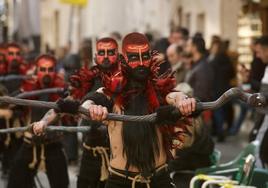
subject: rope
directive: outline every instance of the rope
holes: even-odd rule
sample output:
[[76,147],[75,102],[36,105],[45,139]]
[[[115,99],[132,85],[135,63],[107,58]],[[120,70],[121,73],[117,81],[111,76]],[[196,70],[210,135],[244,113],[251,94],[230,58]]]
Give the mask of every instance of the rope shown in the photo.
[[[136,187],[136,183],[141,183],[146,184],[146,187],[149,188],[150,188],[150,185],[152,176],[144,177],[140,174],[137,174],[137,175],[133,177],[127,176],[125,174],[121,174],[121,173],[116,171],[110,167],[108,168],[109,172],[120,177],[130,179],[128,180],[132,181],[132,188],[135,188]],[[161,170],[167,168],[167,166],[169,165],[165,164],[161,166],[156,169],[155,172],[159,172]]]
[[146,187],[149,188],[150,188],[150,182],[151,182],[150,180],[151,176],[150,176],[146,178],[142,177],[141,174],[139,174],[133,177],[128,176],[127,178],[125,175],[118,172],[114,170],[110,167],[109,168],[109,172],[111,172],[111,173],[123,178],[126,178],[132,181],[132,186],[130,187],[135,188],[137,182],[138,183],[142,183],[146,184]]
[[[11,140],[11,136],[9,132],[7,135],[4,143],[6,147],[9,146]],[[5,118],[6,124],[7,129],[9,129],[10,125],[10,119]]]
[[86,143],[83,143],[83,147],[89,151],[92,151],[95,158],[97,156],[97,152],[101,157],[102,162],[101,169],[101,174],[100,181],[104,181],[109,178],[108,177],[109,172],[108,174],[109,159],[107,151],[110,149],[108,148],[107,148],[99,146],[93,147],[86,145]]
[[40,162],[38,169],[44,172],[46,172],[46,166],[45,159],[46,161],[45,154],[45,147],[43,143],[41,146]]
[[[41,171],[46,172],[46,166],[45,159],[46,161],[45,154],[45,145],[43,144],[41,144],[40,158],[40,162],[38,168]],[[37,146],[34,144],[32,148],[32,154],[33,158],[31,163],[28,166],[29,168],[33,170],[35,167],[38,161],[37,158]],[[28,144],[32,144],[31,141],[30,141],[25,138],[24,137],[24,142],[26,142]]]
[[28,165],[30,169],[34,169],[37,163],[37,149],[35,144],[33,147],[32,153],[33,157],[33,158],[32,162]]

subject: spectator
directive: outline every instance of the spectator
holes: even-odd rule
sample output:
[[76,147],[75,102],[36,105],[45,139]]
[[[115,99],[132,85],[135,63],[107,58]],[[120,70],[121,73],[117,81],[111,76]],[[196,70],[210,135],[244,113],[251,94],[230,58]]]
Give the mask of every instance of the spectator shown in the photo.
[[[221,40],[217,39],[212,42],[212,45],[210,51],[210,55],[209,62],[213,69],[214,74],[213,91],[213,98],[214,100],[218,98],[226,91],[231,88],[231,81],[235,76],[235,71],[233,67],[230,59],[226,52],[226,50]],[[233,104],[229,103],[214,111],[214,119],[216,128],[216,132],[218,137],[218,141],[220,141],[220,142],[225,140],[225,135],[224,124],[226,120],[227,122],[228,116],[228,112],[231,108],[232,110],[232,105]],[[230,128],[232,124],[233,123],[230,123]]]
[[251,49],[253,53],[253,60],[251,64],[250,79],[251,89],[255,92],[259,92],[261,83],[261,80],[263,77],[266,65],[267,64],[263,63],[261,59],[257,57],[256,56],[256,52],[257,42],[255,39],[251,45]]
[[[266,66],[267,64],[262,62],[262,61],[258,56],[257,58],[257,53],[256,53],[259,47],[260,47],[258,43],[259,43],[258,39],[255,39],[251,45],[251,48],[253,52],[253,60],[251,64],[251,68],[249,81],[251,86],[251,90],[254,92],[259,92],[261,88],[261,81],[264,75],[265,69],[266,71]],[[254,117],[254,121],[255,123],[253,128],[250,133],[249,140],[251,141],[255,139],[259,129],[260,129],[261,126],[264,118],[264,114],[256,112],[255,110]]]
[[60,47],[58,51],[58,61],[56,65],[56,72],[63,74],[64,74],[63,62],[66,55],[67,55],[67,51],[65,47]]
[[[246,117],[247,113],[250,108],[247,104],[242,102],[238,100],[236,101],[235,102],[239,104],[240,110],[240,112],[237,119],[235,120],[233,125],[229,131],[229,132],[231,135],[235,135],[239,132],[240,128]],[[241,83],[237,86],[239,87],[243,90],[247,92],[251,92],[249,81],[249,76],[250,72],[249,69],[246,68],[244,64],[240,64],[238,67],[238,74],[242,75],[241,76]]]
[[193,93],[195,97],[202,101],[209,101],[212,99],[212,95],[213,71],[210,65],[207,63],[206,58],[206,53],[205,42],[203,38],[198,37],[194,37],[188,41],[187,48],[187,52],[191,54],[193,61],[192,67],[189,73],[188,77],[186,81],[193,89]]
[[210,52],[210,56],[213,56],[213,58],[210,58],[210,62],[215,72],[214,95],[215,98],[217,98],[223,94],[226,90],[230,89],[231,85],[231,81],[235,76],[235,71],[233,67],[230,59],[226,52],[226,50],[224,47],[224,45],[221,40],[218,40],[213,42]]
[[183,82],[186,74],[186,70],[182,61],[182,57],[183,49],[182,47],[176,44],[173,44],[169,46],[166,53],[167,55],[168,61],[170,62],[172,70],[173,71],[175,72],[175,76],[177,84]]
[[[256,139],[257,140],[261,142],[261,145],[258,159],[256,164],[260,167],[267,167],[268,155],[267,151],[265,151],[265,148],[267,148],[268,136],[267,137],[268,125],[268,117],[266,114],[263,121],[263,122],[259,130],[258,131]],[[268,36],[262,36],[261,38],[257,40],[256,52],[256,56],[261,59],[263,63],[267,64],[268,62]],[[268,92],[268,67],[266,66],[264,75],[261,82],[260,92],[267,94]]]
[[[178,44],[182,46],[184,46],[185,45],[188,38],[189,33],[187,29],[179,27],[177,27],[171,29],[170,34],[168,38],[163,38],[158,41],[156,41],[155,46],[152,48],[158,51],[163,55],[161,56],[165,56],[166,61],[167,59],[167,58],[165,54],[168,47],[172,44]],[[160,74],[166,72],[170,67],[169,61],[165,63],[161,64],[160,69]]]
[[85,67],[89,67],[93,66],[93,55],[92,44],[92,40],[89,38],[87,38],[83,40],[80,46],[80,52],[81,66]]
[[147,38],[151,46],[154,46],[154,37],[153,33],[150,32],[146,32],[145,35]]

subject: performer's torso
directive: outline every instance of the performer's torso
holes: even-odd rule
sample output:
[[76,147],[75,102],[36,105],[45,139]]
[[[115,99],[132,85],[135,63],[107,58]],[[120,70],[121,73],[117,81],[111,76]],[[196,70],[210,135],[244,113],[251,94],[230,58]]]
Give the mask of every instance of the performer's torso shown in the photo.
[[[122,135],[123,123],[118,121],[108,121],[108,129],[109,137],[111,152],[110,166],[117,169],[124,170],[126,169],[127,160],[123,150],[123,140]],[[156,168],[166,163],[167,157],[166,151],[164,147],[163,139],[163,135],[162,134],[158,128],[156,128],[157,135],[159,147],[159,155],[156,154],[156,152],[154,153],[155,159],[155,168]],[[120,114],[124,114],[122,107],[117,106],[119,105],[114,105],[113,108],[113,113]],[[131,172],[139,172],[139,170],[134,166],[130,165],[128,169]],[[136,126],[140,126],[139,125],[138,121]],[[137,134],[134,131],[133,134]]]

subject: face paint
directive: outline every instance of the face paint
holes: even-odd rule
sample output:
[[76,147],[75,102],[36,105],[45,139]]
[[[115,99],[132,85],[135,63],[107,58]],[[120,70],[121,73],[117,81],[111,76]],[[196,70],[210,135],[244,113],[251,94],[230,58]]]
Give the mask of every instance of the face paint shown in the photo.
[[38,81],[43,88],[50,87],[53,82],[54,79],[56,74],[55,71],[55,64],[52,60],[44,59],[46,58],[41,58],[37,63],[37,75]]
[[95,56],[96,64],[103,69],[109,69],[117,63],[118,57],[118,49],[117,44],[116,42],[112,40],[106,41],[102,41],[100,40],[97,44],[96,49],[97,47],[97,52]]
[[139,66],[142,66],[149,67],[151,63],[151,58],[149,50],[149,46],[148,44],[140,45],[131,45],[131,44],[126,46],[125,51],[126,53],[122,55],[124,55],[127,61],[127,63],[131,68],[135,68]]
[[7,52],[7,61],[10,62],[13,60],[18,60],[16,61],[20,62],[22,61],[21,50],[19,48],[15,47],[8,47]]
[[143,34],[137,33],[131,33],[124,38],[123,42],[123,46],[122,50],[125,61],[125,64],[127,68],[127,70],[133,78],[139,81],[141,81],[147,78],[150,73],[150,68],[152,60],[150,53],[150,48],[149,43],[147,39]]

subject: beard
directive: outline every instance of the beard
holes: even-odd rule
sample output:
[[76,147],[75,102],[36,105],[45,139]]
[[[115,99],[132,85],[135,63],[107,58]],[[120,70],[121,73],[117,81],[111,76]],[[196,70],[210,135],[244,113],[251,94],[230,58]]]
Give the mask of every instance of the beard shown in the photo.
[[150,68],[143,66],[140,66],[136,67],[132,69],[130,67],[129,71],[131,76],[134,80],[142,82],[142,81],[146,81],[147,80],[150,73]]
[[12,74],[16,74],[19,73],[20,63],[16,60],[12,60],[10,64],[9,72]]
[[[134,166],[139,169],[139,170],[145,177],[151,174],[155,167],[155,162],[156,156],[160,155],[159,147],[159,143],[157,133],[157,129],[154,124],[148,123],[124,122],[122,131],[123,149],[124,154],[125,154],[127,159],[126,170],[128,170],[129,166]],[[126,115],[141,115],[148,114],[148,100],[144,93],[140,91],[140,93],[128,99],[128,102],[126,106],[124,111]]]
[[97,66],[99,66],[101,70],[106,71],[107,71],[111,70],[114,66],[114,64],[110,62],[111,61],[107,58],[105,58],[102,62],[102,63]]
[[52,78],[48,75],[45,75],[42,79],[42,83],[45,88],[49,87],[52,82]]

